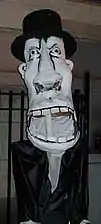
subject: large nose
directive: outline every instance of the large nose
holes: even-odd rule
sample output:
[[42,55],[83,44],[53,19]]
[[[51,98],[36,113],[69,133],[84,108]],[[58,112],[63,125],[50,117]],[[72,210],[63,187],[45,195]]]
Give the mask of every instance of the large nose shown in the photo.
[[33,81],[33,83],[35,87],[37,94],[41,92],[45,91],[54,90],[52,89],[59,91],[61,88],[62,76],[57,71],[56,73],[55,66],[55,65],[51,58],[49,54],[49,52],[45,45],[45,42],[42,47],[41,55],[38,68],[38,72]]

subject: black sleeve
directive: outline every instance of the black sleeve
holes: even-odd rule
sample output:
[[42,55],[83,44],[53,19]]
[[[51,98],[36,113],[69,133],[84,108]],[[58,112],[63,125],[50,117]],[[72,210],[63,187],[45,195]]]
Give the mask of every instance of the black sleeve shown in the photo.
[[13,143],[12,146],[12,157],[13,169],[13,173],[15,184],[16,194],[17,198],[18,212],[18,219],[19,223],[22,222],[32,220],[35,222],[38,222],[38,202],[43,182],[43,180],[46,164],[46,154],[35,147],[28,141],[24,140],[26,141],[21,141]]
[[71,188],[70,206],[70,223],[73,224],[79,224],[83,219],[87,219],[88,214],[89,200],[88,182],[88,149],[85,141],[83,139],[80,145],[79,143],[79,147],[75,150],[73,158],[73,172]]

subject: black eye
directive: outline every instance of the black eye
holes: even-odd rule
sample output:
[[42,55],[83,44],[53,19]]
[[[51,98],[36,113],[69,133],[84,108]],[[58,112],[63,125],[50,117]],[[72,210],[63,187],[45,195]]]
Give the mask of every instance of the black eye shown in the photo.
[[35,48],[34,49],[30,49],[29,54],[29,61],[35,59],[39,58],[40,54],[39,50]]
[[59,57],[61,55],[61,51],[59,47],[55,46],[50,52],[50,56],[51,55],[54,57]]
[[32,55],[36,53],[34,49],[32,52],[31,50],[31,53]]
[[34,55],[39,53],[38,50],[35,49],[31,51],[30,54]]
[[60,49],[55,49],[54,51],[55,53],[59,53],[60,55]]

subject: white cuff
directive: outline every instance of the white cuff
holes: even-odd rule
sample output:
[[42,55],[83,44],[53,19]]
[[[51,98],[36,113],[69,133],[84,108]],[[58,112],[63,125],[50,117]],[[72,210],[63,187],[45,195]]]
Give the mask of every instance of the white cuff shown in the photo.
[[90,224],[90,221],[88,220],[83,220],[79,223],[82,224]]
[[20,222],[20,224],[42,224],[40,223],[31,221],[31,220],[28,221]]

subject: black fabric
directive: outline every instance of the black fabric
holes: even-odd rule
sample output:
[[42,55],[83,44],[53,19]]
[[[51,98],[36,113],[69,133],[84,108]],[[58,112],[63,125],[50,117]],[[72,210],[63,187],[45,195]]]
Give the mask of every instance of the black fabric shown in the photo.
[[23,141],[14,143],[12,145],[12,151],[13,171],[17,196],[18,206],[18,211],[19,223],[22,221],[26,221],[30,219],[33,221],[39,222],[43,224],[68,224],[69,219],[72,224],[79,224],[83,219],[87,219],[88,209],[88,151],[84,142],[79,142],[73,147],[66,151],[62,157],[58,184],[56,190],[51,194],[51,185],[50,181],[48,177],[48,160],[46,152],[44,152],[33,146],[31,142],[27,140]]
[[48,9],[41,9],[43,10],[39,10],[32,12],[25,17],[23,21],[23,34],[17,36],[11,45],[11,51],[14,57],[15,57],[21,61],[25,62],[24,53],[25,42],[29,39],[35,37],[40,39],[43,38],[47,38],[53,36],[63,38],[66,55],[66,58],[68,58],[72,56],[75,52],[77,48],[77,44],[74,38],[71,34],[66,31],[64,31],[62,30],[61,19],[58,13],[52,10]]

